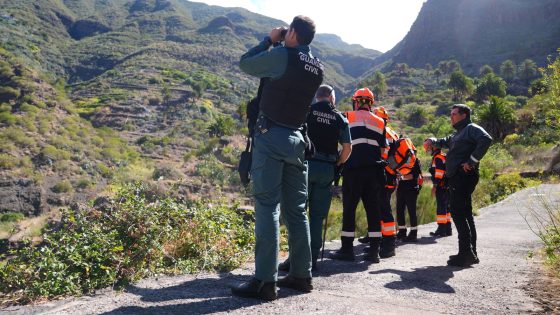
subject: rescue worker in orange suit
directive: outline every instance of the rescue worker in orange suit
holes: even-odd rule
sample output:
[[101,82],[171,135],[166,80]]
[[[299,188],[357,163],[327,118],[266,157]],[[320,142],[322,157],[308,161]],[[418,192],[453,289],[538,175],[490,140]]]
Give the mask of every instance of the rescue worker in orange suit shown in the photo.
[[[381,219],[382,239],[379,254],[380,258],[387,258],[395,256],[396,238],[396,225],[391,206],[391,197],[396,188],[396,172],[388,166],[385,167],[386,179],[384,188],[379,190],[378,203],[379,203]],[[398,139],[398,134],[386,125],[386,137],[389,147],[393,146]],[[389,119],[389,115],[383,106],[374,108],[374,114],[383,119],[387,125]],[[369,235],[359,239],[359,242],[365,244],[369,243]],[[369,250],[367,247],[363,250]]]
[[385,123],[383,119],[373,114],[371,108],[374,102],[374,94],[367,88],[361,88],[354,93],[353,100],[354,111],[345,113],[349,123],[352,142],[352,153],[346,163],[342,174],[343,178],[342,190],[343,194],[343,220],[341,236],[342,247],[337,251],[330,254],[330,258],[334,259],[351,261],[355,259],[353,248],[353,243],[355,236],[355,216],[358,203],[362,200],[366,213],[368,225],[369,249],[364,258],[375,263],[379,263],[379,248],[382,235],[380,221],[380,212],[377,197],[385,182],[385,173],[384,168],[386,163],[382,158],[382,153],[387,146],[386,139]]
[[435,142],[436,138],[430,138],[425,141],[423,145],[426,152],[432,155],[432,162],[429,171],[431,175],[433,184],[432,191],[432,196],[435,196],[437,206],[436,215],[437,227],[436,231],[430,233],[430,235],[443,237],[452,235],[451,216],[448,205],[448,189],[445,178],[445,174],[446,154],[442,152],[440,148],[435,148],[430,144]]
[[[404,175],[400,173],[398,177],[397,194],[397,202],[396,206],[397,210],[397,216],[398,228],[397,239],[398,239],[404,242],[417,242],[417,232],[418,226],[416,210],[417,210],[417,200],[419,192],[421,188],[420,182],[421,180],[421,168],[419,159],[416,159],[410,173]],[[410,221],[410,231],[407,236],[407,230],[405,216],[405,209],[407,209]]]

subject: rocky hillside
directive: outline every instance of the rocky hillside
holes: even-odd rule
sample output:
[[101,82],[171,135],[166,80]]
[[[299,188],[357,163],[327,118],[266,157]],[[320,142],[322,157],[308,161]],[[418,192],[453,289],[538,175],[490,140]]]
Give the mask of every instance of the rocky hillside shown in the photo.
[[107,128],[96,129],[89,122],[78,115],[73,103],[68,99],[63,88],[50,83],[38,72],[26,66],[6,50],[0,48],[0,212],[19,212],[29,215],[36,215],[54,206],[63,206],[72,200],[86,200],[105,187],[108,180],[118,175],[116,168],[139,161],[139,154],[135,149],[130,147],[114,132]]
[[[13,211],[35,214],[52,206],[66,205],[70,200],[84,199],[102,189],[108,181],[158,180],[180,188],[178,194],[192,197],[222,190],[234,193],[240,190],[234,171],[238,155],[243,146],[243,104],[255,93],[258,81],[241,73],[237,65],[240,55],[266,35],[270,29],[286,23],[237,8],[225,8],[180,0],[0,0],[0,42],[3,79],[0,89],[0,187],[0,212]],[[347,45],[334,35],[320,35],[311,48],[328,65],[326,81],[336,86],[341,91],[369,68],[379,52],[354,45]],[[18,85],[24,81],[30,83],[24,87]]]
[[406,37],[391,50],[376,60],[376,65],[389,61],[400,63],[406,63],[414,67],[423,68],[427,62],[435,66],[442,60],[455,59],[461,63],[464,71],[470,74],[477,74],[482,65],[488,64],[497,69],[504,60],[511,59],[517,64],[527,58],[533,59],[541,66],[545,64],[548,55],[556,56],[556,50],[560,44],[560,2],[555,0],[528,1],[524,0],[459,0],[455,1],[441,0],[428,0],[423,6],[417,18]]

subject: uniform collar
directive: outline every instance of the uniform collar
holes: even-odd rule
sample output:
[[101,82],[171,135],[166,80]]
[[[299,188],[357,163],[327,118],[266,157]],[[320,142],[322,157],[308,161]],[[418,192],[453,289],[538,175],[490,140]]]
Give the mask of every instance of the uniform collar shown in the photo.
[[453,127],[455,130],[459,131],[463,129],[469,124],[471,123],[471,122],[470,118],[466,118],[456,123]]
[[307,45],[299,45],[294,48],[300,51],[305,53],[309,53],[310,51],[310,47]]

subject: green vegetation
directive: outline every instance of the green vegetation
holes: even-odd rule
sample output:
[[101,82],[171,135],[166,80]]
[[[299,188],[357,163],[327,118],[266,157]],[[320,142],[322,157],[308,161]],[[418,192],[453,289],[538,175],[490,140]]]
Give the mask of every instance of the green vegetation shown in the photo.
[[8,212],[0,215],[0,222],[17,222],[23,219],[24,218],[23,214],[14,212]]
[[544,250],[547,262],[551,267],[555,275],[560,278],[560,208],[558,204],[554,205],[549,203],[544,205],[547,212],[548,219],[544,222],[548,224],[540,232],[541,239],[545,245]]
[[52,191],[56,193],[67,193],[72,191],[73,189],[73,188],[70,182],[65,180],[58,182],[54,187],[53,185]]
[[22,220],[24,219],[24,215],[20,213],[14,212],[8,212],[0,214],[0,239],[7,239],[14,233],[16,225]]
[[195,272],[201,270],[230,270],[238,266],[252,252],[253,232],[251,221],[245,221],[244,217],[251,218],[251,213],[239,214],[234,207],[216,205],[209,207],[202,202],[180,203],[163,195],[155,199],[145,185],[132,185],[124,188],[101,209],[64,210],[60,223],[44,230],[44,242],[39,246],[27,246],[11,253],[12,257],[0,269],[0,291],[4,294],[2,303],[24,303],[44,297],[53,297],[72,294],[78,295],[107,286],[119,286],[146,276],[161,273]]

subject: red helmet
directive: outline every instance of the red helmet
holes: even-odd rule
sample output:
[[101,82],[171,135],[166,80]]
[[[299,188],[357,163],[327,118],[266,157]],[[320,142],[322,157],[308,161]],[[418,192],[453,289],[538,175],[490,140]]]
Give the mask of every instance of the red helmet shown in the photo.
[[373,92],[366,87],[359,89],[354,93],[352,99],[355,108],[359,108],[363,106],[364,105],[368,105],[366,106],[371,107],[374,103],[374,96]]
[[381,107],[376,107],[373,112],[375,115],[383,119],[388,120],[389,120],[389,116],[386,110],[383,106],[379,106]]

